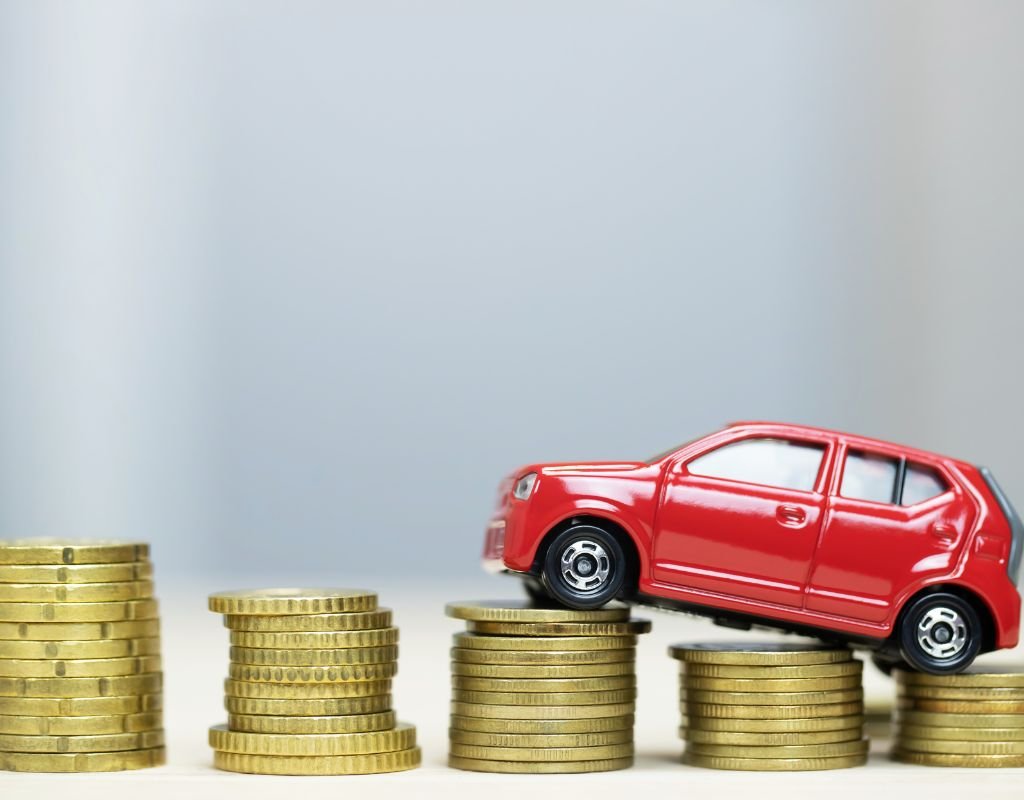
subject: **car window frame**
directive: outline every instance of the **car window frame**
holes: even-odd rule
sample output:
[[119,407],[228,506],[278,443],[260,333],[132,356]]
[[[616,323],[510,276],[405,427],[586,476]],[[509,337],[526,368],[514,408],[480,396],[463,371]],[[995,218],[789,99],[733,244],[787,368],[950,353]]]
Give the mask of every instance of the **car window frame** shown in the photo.
[[[950,494],[954,500],[959,494],[959,483],[940,461],[920,457],[916,454],[908,456],[905,452],[895,448],[856,442],[840,441],[837,449],[835,466],[831,483],[828,493],[830,499],[850,503],[863,504],[876,508],[895,510],[910,510],[934,503]],[[848,455],[852,451],[892,459],[898,462],[897,480],[899,485],[899,501],[902,501],[907,464],[917,464],[934,470],[946,484],[946,491],[910,505],[904,505],[900,502],[882,501],[848,497],[840,493]]]
[[[756,431],[709,442],[707,447],[681,455],[674,466],[675,472],[690,479],[713,482],[745,487],[755,487],[762,490],[791,493],[809,496],[824,496],[835,449],[835,442],[827,436],[795,435],[779,432]],[[744,481],[732,478],[697,474],[689,471],[689,463],[720,448],[738,444],[745,441],[758,439],[779,440],[822,448],[822,455],[812,489],[802,489]]]

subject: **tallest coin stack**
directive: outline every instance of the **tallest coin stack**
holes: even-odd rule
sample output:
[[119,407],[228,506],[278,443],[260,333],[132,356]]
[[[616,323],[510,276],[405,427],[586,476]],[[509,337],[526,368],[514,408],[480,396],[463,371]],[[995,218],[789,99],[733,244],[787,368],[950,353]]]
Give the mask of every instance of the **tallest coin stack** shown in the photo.
[[159,624],[148,545],[142,543],[81,540],[25,539],[0,541],[0,769],[30,772],[56,772],[115,771],[156,766],[164,762]]

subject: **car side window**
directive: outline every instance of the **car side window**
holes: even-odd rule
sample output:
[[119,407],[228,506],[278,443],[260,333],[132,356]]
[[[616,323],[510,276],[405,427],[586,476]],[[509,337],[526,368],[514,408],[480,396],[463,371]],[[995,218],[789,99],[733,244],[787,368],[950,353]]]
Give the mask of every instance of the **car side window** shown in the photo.
[[902,494],[901,505],[906,506],[913,505],[935,497],[947,491],[949,487],[945,480],[932,468],[924,465],[908,462],[906,467],[906,471]]
[[720,478],[775,487],[807,491],[813,490],[819,471],[825,447],[821,445],[778,439],[759,438],[744,440],[724,445],[700,456],[689,462],[687,469],[693,475]]
[[893,504],[895,500],[895,490],[899,467],[899,459],[851,450],[847,454],[843,471],[840,495],[846,498]]

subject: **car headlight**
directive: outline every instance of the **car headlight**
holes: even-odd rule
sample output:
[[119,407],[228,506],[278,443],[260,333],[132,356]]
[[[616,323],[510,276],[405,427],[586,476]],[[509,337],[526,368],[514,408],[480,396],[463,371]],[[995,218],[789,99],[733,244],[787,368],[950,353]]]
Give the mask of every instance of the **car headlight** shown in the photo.
[[513,496],[519,500],[524,500],[528,499],[534,487],[537,477],[537,473],[529,473],[519,478],[513,489]]

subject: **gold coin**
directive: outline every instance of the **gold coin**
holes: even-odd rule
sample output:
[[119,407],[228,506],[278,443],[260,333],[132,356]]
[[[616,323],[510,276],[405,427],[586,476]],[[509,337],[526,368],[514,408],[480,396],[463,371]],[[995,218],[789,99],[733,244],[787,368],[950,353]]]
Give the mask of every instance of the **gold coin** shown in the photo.
[[24,772],[68,773],[79,772],[108,772],[139,769],[160,766],[165,763],[166,755],[163,747],[144,750],[135,750],[101,753],[0,753],[0,770]]
[[714,691],[736,693],[756,692],[761,693],[804,693],[858,688],[861,684],[861,677],[857,675],[844,676],[831,678],[806,678],[773,680],[757,679],[743,679],[688,676],[681,677],[681,686],[688,691]]
[[602,705],[634,702],[637,693],[635,688],[603,691],[532,692],[500,692],[477,691],[454,689],[452,693],[452,699],[458,702],[502,705],[548,706],[573,705]]
[[833,678],[862,675],[863,662],[855,660],[828,664],[795,666],[743,666],[682,662],[681,667],[681,674],[688,678],[714,678],[773,681],[778,680]]
[[901,734],[896,740],[896,746],[903,751],[974,755],[1017,755],[1024,756],[1024,741],[993,741],[913,738]]
[[925,685],[904,685],[898,687],[897,696],[915,699],[1015,701],[1024,702],[1024,688],[959,687],[944,687]]
[[294,735],[370,732],[390,729],[396,725],[395,714],[392,710],[374,713],[333,716],[283,716],[230,714],[228,718],[228,729],[243,732]]
[[861,730],[865,720],[864,715],[852,714],[845,716],[827,716],[812,718],[770,718],[752,719],[697,716],[683,718],[683,726],[689,730],[700,730],[712,732],[749,733],[751,734],[770,733],[803,733],[837,731]]
[[255,755],[214,751],[214,766],[222,770],[245,773],[275,775],[348,775],[393,772],[412,769],[420,766],[421,754],[419,747],[382,753],[347,756],[287,756]]
[[991,768],[1024,767],[1024,755],[993,755],[971,754],[928,753],[908,751],[897,747],[892,750],[891,756],[895,761],[926,766],[977,768]]
[[633,729],[603,732],[592,732],[573,734],[528,734],[506,733],[488,733],[468,731],[452,728],[449,732],[449,738],[452,743],[492,748],[509,748],[518,749],[541,748],[576,748],[597,747],[631,743],[633,739]]
[[744,666],[771,666],[775,665],[794,666],[829,664],[852,660],[852,652],[848,649],[821,643],[772,643],[734,642],[730,643],[699,643],[677,644],[669,647],[669,656],[690,663],[705,663]]
[[710,756],[687,752],[683,757],[683,763],[692,766],[725,770],[762,771],[813,771],[848,768],[861,766],[867,763],[867,754],[820,758],[742,758]]
[[1020,701],[959,700],[946,700],[898,697],[896,707],[901,710],[909,710],[933,712],[952,714],[974,714],[987,715],[1024,714],[1024,700]]
[[787,706],[847,703],[862,700],[864,690],[857,688],[837,690],[796,692],[747,691],[741,692],[693,690],[686,689],[680,696],[688,703],[706,703],[704,704]]
[[159,637],[159,619],[148,619],[118,622],[86,622],[82,623],[54,622],[28,623],[0,622],[0,640],[26,640],[52,642],[142,638]]
[[137,694],[150,694],[161,691],[162,685],[162,673],[145,673],[145,674],[106,678],[0,678],[0,697],[69,698],[79,697],[89,698]]
[[781,759],[826,758],[866,754],[870,743],[866,739],[860,738],[852,740],[823,744],[793,745],[781,745],[772,747],[716,744],[707,744],[692,742],[687,744],[687,752],[697,755],[731,758],[777,758]]
[[105,715],[130,714],[161,710],[163,706],[163,697],[161,693],[151,693],[120,696],[94,697],[0,697],[0,715],[31,716],[62,716],[75,717]]
[[597,636],[627,636],[648,633],[651,629],[651,623],[646,620],[635,619],[625,622],[612,622],[576,623],[572,622],[530,623],[496,622],[483,622],[467,621],[468,632],[488,635],[519,636],[523,637],[580,636],[592,637]]
[[1024,669],[1010,672],[987,671],[976,665],[964,672],[956,674],[938,675],[895,670],[894,675],[898,682],[906,685],[929,686],[944,688],[960,687],[965,688],[980,688],[984,687],[1005,689],[1012,688],[1024,688]]
[[601,664],[563,665],[522,665],[465,664],[458,662],[452,662],[451,671],[453,675],[477,678],[557,679],[586,678],[622,676],[635,675],[635,664],[631,662],[620,662]]
[[634,714],[627,714],[610,717],[556,720],[542,719],[521,720],[507,719],[493,719],[463,716],[452,714],[450,718],[450,728],[462,731],[492,734],[520,734],[559,735],[601,733],[616,731],[632,731],[634,724]]
[[144,580],[150,580],[153,576],[153,564],[148,561],[129,562],[102,564],[56,565],[16,565],[0,564],[0,583],[46,584],[117,583]]
[[692,728],[680,729],[680,736],[687,741],[698,744],[730,745],[766,747],[817,745],[851,741],[861,739],[863,735],[862,728],[859,726],[842,730],[836,730],[809,732],[790,732],[772,733],[711,731]]
[[634,688],[636,684],[636,676],[631,674],[622,676],[564,679],[540,678],[542,679],[481,678],[453,675],[450,683],[454,689],[471,691],[515,693],[556,692],[600,692]]
[[607,718],[633,714],[635,710],[635,703],[627,702],[587,705],[545,705],[537,706],[515,705],[504,705],[454,700],[450,706],[452,715],[488,719],[523,720],[573,720]]
[[462,620],[478,622],[541,623],[563,623],[624,622],[629,619],[630,607],[624,604],[616,602],[597,609],[579,610],[556,607],[537,607],[527,601],[476,601],[450,603],[446,605],[445,612],[447,616]]
[[463,664],[506,666],[526,666],[589,667],[611,664],[632,667],[635,663],[635,648],[617,649],[618,650],[538,651],[510,650],[511,651],[473,649],[452,647],[450,653],[453,662]]
[[164,734],[162,730],[95,735],[71,735],[67,736],[37,735],[12,735],[0,734],[0,751],[20,753],[104,753],[127,750],[138,750],[164,746]]
[[378,629],[332,632],[269,632],[241,631],[231,630],[230,635],[230,645],[252,649],[305,650],[327,650],[386,646],[398,644],[399,636],[398,628],[387,627]]
[[491,773],[553,774],[564,773],[588,773],[621,770],[633,766],[633,757],[579,761],[550,761],[544,762],[498,761],[482,759],[466,758],[450,754],[448,761],[449,767],[462,770]]
[[357,647],[342,649],[307,650],[299,649],[270,649],[231,647],[229,654],[231,660],[236,663],[257,666],[292,667],[333,667],[345,665],[368,664],[378,664],[396,660],[398,656],[398,648],[394,645],[378,647]]
[[972,728],[923,726],[903,724],[897,726],[893,737],[898,741],[904,739],[926,739],[940,741],[954,740],[959,741],[990,742],[1017,742],[1024,743],[1024,727],[1008,728]]
[[0,564],[51,565],[90,564],[139,561],[149,559],[149,545],[145,543],[82,539],[78,540],[67,540],[51,538],[28,538],[0,540]]
[[152,599],[115,602],[46,603],[12,602],[0,602],[0,621],[9,623],[13,622],[38,623],[44,622],[67,623],[97,623],[156,619],[158,615],[158,602]]
[[390,730],[350,733],[294,735],[241,732],[230,730],[224,724],[209,728],[209,743],[212,748],[219,751],[259,755],[328,757],[379,753],[411,749],[416,743],[416,728],[410,724],[401,722]]
[[8,715],[0,716],[0,734],[39,736],[71,736],[128,733],[156,730],[162,727],[162,714],[157,711],[132,714],[117,714],[93,716],[66,717],[62,716],[16,716]]
[[456,648],[463,649],[491,651],[516,651],[549,652],[619,650],[635,648],[637,641],[637,635],[601,636],[529,636],[531,637],[483,635],[468,633],[458,633],[453,635],[453,643]]
[[160,639],[156,637],[137,639],[122,639],[79,641],[64,641],[0,640],[0,659],[53,660],[78,660],[124,658],[142,656],[160,656]]
[[366,714],[390,710],[392,699],[390,695],[348,698],[279,699],[245,698],[228,696],[224,698],[225,709],[231,714],[283,716],[318,716]]
[[134,581],[117,583],[51,584],[30,584],[0,583],[0,602],[64,603],[121,601],[152,597],[154,588],[152,581]]
[[298,684],[305,683],[330,683],[356,681],[378,681],[392,678],[397,673],[397,663],[392,661],[381,663],[343,665],[331,667],[286,667],[256,666],[230,663],[228,673],[231,679],[245,681]]
[[76,678],[81,677],[111,677],[122,676],[161,671],[161,656],[144,656],[138,657],[90,659],[72,660],[30,660],[0,659],[0,677],[16,677],[37,678],[60,677]]
[[610,745],[587,747],[488,747],[450,742],[449,754],[458,757],[484,760],[537,762],[591,760],[632,757],[634,750],[633,742]]
[[224,618],[224,626],[232,630],[262,632],[296,632],[349,631],[385,628],[392,626],[392,615],[390,609],[378,609],[374,611],[343,613],[265,616],[227,614]]
[[699,717],[714,718],[745,719],[809,719],[823,717],[836,717],[863,714],[863,702],[852,702],[805,705],[731,705],[710,703],[684,702],[681,707],[682,713],[691,719]]
[[208,602],[209,610],[217,613],[238,615],[308,615],[374,611],[377,607],[377,594],[360,589],[322,588],[271,588],[218,592],[210,595]]
[[896,712],[894,716],[894,723],[901,724],[957,729],[962,728],[1024,728],[1024,714],[1003,714],[947,713],[923,711],[904,710]]
[[366,681],[355,681],[335,683],[302,683],[298,684],[254,682],[225,679],[225,693],[231,696],[271,699],[308,699],[323,698],[364,697],[390,694],[392,680]]

